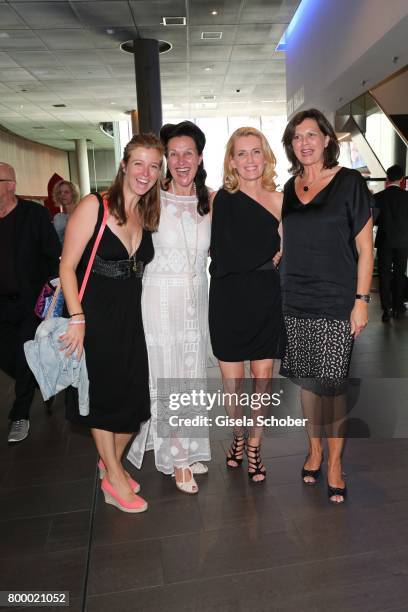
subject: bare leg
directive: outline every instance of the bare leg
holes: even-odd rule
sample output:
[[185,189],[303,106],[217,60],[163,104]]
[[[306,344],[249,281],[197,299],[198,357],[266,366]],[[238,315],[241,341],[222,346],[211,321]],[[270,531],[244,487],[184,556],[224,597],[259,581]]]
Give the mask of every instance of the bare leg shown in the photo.
[[[345,484],[342,475],[342,466],[341,462],[344,445],[344,430],[347,411],[346,396],[343,394],[335,396],[323,398],[323,411],[329,418],[325,423],[328,447],[328,485],[335,488],[344,488]],[[335,495],[330,498],[332,501],[340,503],[344,501],[343,495]]]
[[[322,406],[322,397],[306,389],[301,389],[301,402],[304,418],[308,419],[307,424],[307,431],[309,438],[309,453],[303,468],[309,470],[318,470],[321,464],[323,448],[322,447],[322,431],[323,427]],[[314,483],[315,479],[311,476],[305,476],[304,481],[307,483]]]
[[121,462],[124,451],[129,442],[132,437],[133,434],[123,433],[115,433],[114,435],[116,456],[119,462]]
[[135,497],[121,464],[117,457],[116,450],[114,433],[103,430],[92,428],[91,432],[95,442],[98,452],[106,466],[109,480],[119,496],[124,500],[130,503],[134,501]]
[[[271,381],[273,369],[273,359],[265,359],[263,360],[254,360],[250,362],[251,377],[253,380],[253,392],[259,394],[270,393],[271,389]],[[263,427],[258,425],[250,429],[248,441],[248,446],[253,448],[247,448],[248,464],[248,473],[255,473],[255,468],[254,463],[256,456],[256,448],[260,448]],[[263,414],[263,409],[252,410],[251,416],[256,423],[256,417]],[[255,474],[252,479],[255,483],[265,480],[265,474]],[[264,471],[264,467],[261,461],[258,468]]]
[[[219,360],[219,366],[222,374],[224,393],[230,394],[230,400],[225,406],[228,417],[234,419],[241,418],[243,415],[242,408],[239,403],[234,398],[240,395],[242,388],[242,382],[244,378],[244,362],[226,362]],[[238,440],[235,455],[238,459],[242,459],[244,455],[245,443],[244,439],[245,429],[242,427],[234,426],[234,435]],[[238,467],[239,463],[230,458],[233,452],[231,448],[227,455],[227,464],[231,467]]]

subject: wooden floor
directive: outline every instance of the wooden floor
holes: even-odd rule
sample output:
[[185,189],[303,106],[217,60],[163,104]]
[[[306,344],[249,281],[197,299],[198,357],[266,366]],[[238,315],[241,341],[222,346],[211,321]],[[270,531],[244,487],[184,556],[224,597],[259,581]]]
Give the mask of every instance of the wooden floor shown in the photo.
[[[325,478],[315,487],[303,487],[300,474],[306,447],[304,433],[264,438],[263,457],[269,474],[264,485],[255,487],[248,480],[245,463],[241,470],[226,471],[224,458],[228,440],[213,439],[209,475],[197,477],[201,489],[197,496],[186,496],[176,490],[173,480],[157,472],[150,452],[141,471],[126,465],[142,486],[142,493],[149,502],[149,511],[140,515],[127,515],[103,503],[96,471],[96,455],[89,435],[73,431],[63,416],[63,396],[58,398],[52,417],[45,415],[39,396],[32,409],[30,438],[18,445],[7,446],[7,413],[12,397],[12,381],[0,375],[0,462],[0,589],[70,591],[71,611],[182,611],[241,612],[246,611],[391,612],[408,611],[408,430],[406,426],[408,361],[408,318],[382,325],[378,305],[373,306],[370,326],[356,343],[351,375],[372,378],[374,388],[391,390],[397,399],[379,398],[381,415],[366,429],[372,437],[349,439],[344,462],[350,498],[342,507],[333,507],[327,502]],[[217,376],[215,362],[210,361],[209,375]]]

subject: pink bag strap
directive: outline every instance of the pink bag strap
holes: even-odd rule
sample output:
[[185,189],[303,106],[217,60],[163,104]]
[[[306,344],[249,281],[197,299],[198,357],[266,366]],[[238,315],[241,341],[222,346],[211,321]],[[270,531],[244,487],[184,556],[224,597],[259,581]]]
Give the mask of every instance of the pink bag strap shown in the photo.
[[79,294],[79,299],[81,303],[83,297],[88,280],[98,247],[106,226],[109,214],[108,204],[106,199],[107,198],[103,197],[103,202],[104,212],[102,222],[94,244],[88,264],[86,270],[82,283],[81,288]]

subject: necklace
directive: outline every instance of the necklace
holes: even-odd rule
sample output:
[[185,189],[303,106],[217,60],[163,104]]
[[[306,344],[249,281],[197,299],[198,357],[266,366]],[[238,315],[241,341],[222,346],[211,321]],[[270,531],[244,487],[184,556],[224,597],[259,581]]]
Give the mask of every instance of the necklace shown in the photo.
[[[316,178],[307,184],[304,184],[303,186],[303,190],[304,192],[308,192],[311,187],[312,187],[314,183],[318,181],[321,177],[323,170],[321,170]],[[301,177],[301,180],[303,180],[303,174]]]
[[[196,295],[194,287],[194,282],[193,280],[196,275],[196,267],[198,247],[198,216],[197,207],[195,204],[195,216],[194,220],[195,228],[195,242],[193,250],[193,258],[191,258],[190,248],[188,244],[186,231],[183,219],[183,211],[180,217],[180,221],[182,230],[185,252],[187,261],[188,271],[189,292],[190,294],[189,299],[190,305],[195,311],[196,305]],[[176,192],[174,182],[172,181],[173,196],[179,197]],[[196,195],[195,183],[194,184],[192,196]]]

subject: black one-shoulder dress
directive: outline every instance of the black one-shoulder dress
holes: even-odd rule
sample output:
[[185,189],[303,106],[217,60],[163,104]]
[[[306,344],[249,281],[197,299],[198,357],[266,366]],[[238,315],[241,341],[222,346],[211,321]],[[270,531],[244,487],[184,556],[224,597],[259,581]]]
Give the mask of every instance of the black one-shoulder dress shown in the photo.
[[278,232],[279,221],[266,208],[241,191],[232,194],[222,188],[214,198],[210,252],[211,260],[210,271],[211,277],[209,303],[209,325],[213,354],[222,361],[233,362],[283,357],[285,347],[285,330],[282,310],[279,273],[271,260],[279,249],[280,239]]

